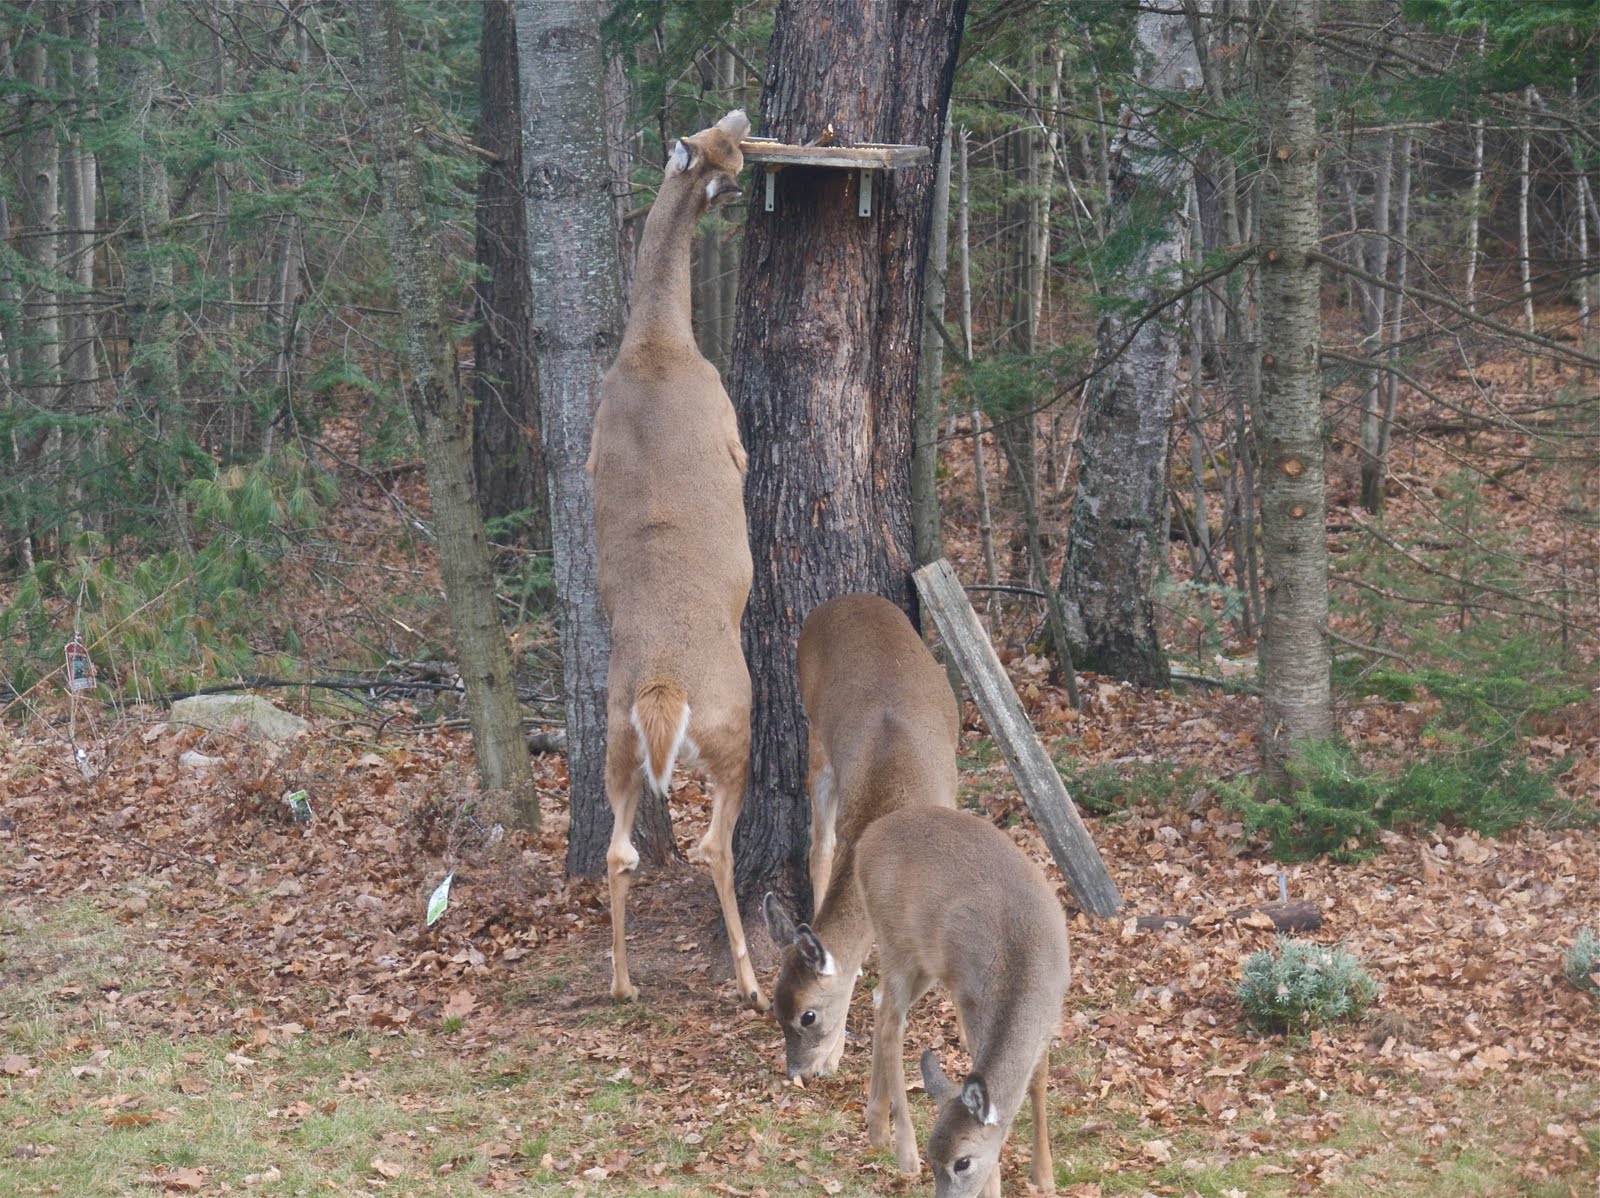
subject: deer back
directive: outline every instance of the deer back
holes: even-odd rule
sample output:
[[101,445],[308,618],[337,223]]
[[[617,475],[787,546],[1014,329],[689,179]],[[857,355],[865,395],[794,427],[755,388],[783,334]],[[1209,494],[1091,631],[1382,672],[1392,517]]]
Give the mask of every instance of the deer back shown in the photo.
[[784,948],[782,966],[774,991],[775,1013],[784,1032],[789,1073],[804,1077],[827,1071],[822,1063],[839,1048],[858,971],[871,948],[872,932],[858,892],[849,880],[858,840],[875,819],[905,807],[955,807],[959,710],[945,674],[901,610],[888,600],[869,594],[849,594],[824,602],[807,615],[800,635],[797,656],[801,695],[810,728],[814,822],[812,836],[833,835],[838,846],[830,884],[812,926],[794,924],[769,904],[769,929]]
[[880,983],[910,1002],[927,986],[937,983],[956,1005],[974,1065],[961,1087],[942,1086],[942,1073],[926,1080],[939,1106],[927,1151],[939,1195],[977,1193],[998,1163],[1000,1150],[1053,1036],[1059,1031],[1070,969],[1064,911],[1047,879],[1010,839],[986,820],[967,812],[937,810],[897,812],[877,821],[862,835],[854,873],[878,942]]

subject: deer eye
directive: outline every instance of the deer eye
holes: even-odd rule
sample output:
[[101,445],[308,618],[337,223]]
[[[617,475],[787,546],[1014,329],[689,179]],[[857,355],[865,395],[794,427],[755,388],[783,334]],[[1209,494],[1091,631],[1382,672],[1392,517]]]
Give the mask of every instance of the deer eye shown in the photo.
[[970,1169],[972,1161],[970,1156],[964,1156],[954,1161],[953,1168],[956,1173],[961,1173]]
[[800,1021],[802,1027],[811,1027],[816,1021],[817,1015],[814,1010],[807,1010],[802,1015]]

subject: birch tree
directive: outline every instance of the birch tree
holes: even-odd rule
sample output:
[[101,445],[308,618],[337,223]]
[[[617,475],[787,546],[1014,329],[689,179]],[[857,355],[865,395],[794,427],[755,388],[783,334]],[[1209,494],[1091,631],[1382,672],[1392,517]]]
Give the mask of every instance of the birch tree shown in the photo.
[[1169,668],[1156,625],[1152,589],[1165,560],[1166,465],[1180,344],[1177,310],[1150,315],[1180,279],[1187,248],[1187,215],[1192,180],[1186,161],[1164,152],[1154,127],[1168,102],[1202,83],[1190,25],[1181,10],[1141,11],[1134,26],[1139,104],[1125,108],[1117,124],[1125,131],[1115,153],[1106,220],[1112,230],[1142,230],[1131,259],[1118,274],[1126,283],[1117,303],[1099,323],[1098,352],[1112,361],[1090,384],[1080,446],[1080,464],[1060,588],[1067,604],[1071,654],[1080,665],[1145,686],[1166,686]]

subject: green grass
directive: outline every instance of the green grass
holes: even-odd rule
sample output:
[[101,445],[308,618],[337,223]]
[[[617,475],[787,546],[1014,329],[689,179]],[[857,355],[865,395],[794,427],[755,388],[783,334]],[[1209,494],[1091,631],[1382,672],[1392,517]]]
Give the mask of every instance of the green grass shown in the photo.
[[[644,1004],[593,1010],[575,1021],[577,1036],[615,1040],[624,1055],[603,1060],[531,1039],[463,1052],[477,1014],[463,1015],[460,1033],[417,1030],[401,1037],[281,1032],[270,1045],[241,1044],[235,1037],[160,1033],[105,1014],[104,987],[114,981],[126,997],[167,984],[162,960],[135,948],[125,924],[83,902],[0,920],[0,1055],[27,1057],[26,1068],[0,1077],[0,1151],[7,1194],[160,1198],[173,1178],[199,1178],[201,1195],[229,1191],[273,1198],[330,1193],[466,1197],[500,1186],[519,1194],[570,1195],[579,1184],[592,1195],[707,1194],[722,1186],[777,1195],[822,1193],[824,1181],[845,1198],[904,1191],[889,1154],[868,1149],[861,1124],[867,1052],[859,1039],[846,1057],[844,1075],[803,1096],[751,1079],[770,1067],[757,1036],[736,1060],[703,1063],[693,1075],[648,1068],[644,1059],[672,1030],[665,1014]],[[1232,1082],[1242,1094],[1272,1093],[1272,1112],[1250,1099],[1226,1122],[1175,1104],[1170,1120],[1154,1122],[1132,1082],[1101,1095],[1102,1044],[1080,1036],[1055,1050],[1051,1124],[1058,1186],[1095,1183],[1108,1198],[1163,1192],[1212,1198],[1286,1198],[1306,1185],[1305,1153],[1337,1150],[1345,1163],[1315,1188],[1336,1198],[1370,1195],[1565,1195],[1575,1173],[1527,1181],[1522,1154],[1501,1142],[1600,1108],[1600,1082],[1497,1076],[1447,1097],[1405,1077],[1387,1080],[1397,1094],[1309,1094],[1293,1054],[1273,1051]],[[1450,1132],[1433,1146],[1385,1126],[1384,1118],[1418,1100],[1437,1103]],[[1005,1186],[1020,1194],[1025,1176],[1032,1115],[1025,1109],[1013,1130]],[[1292,1129],[1331,1114],[1326,1138],[1307,1143]],[[934,1113],[925,1095],[910,1097],[920,1139]],[[1600,1131],[1584,1126],[1590,1154],[1600,1151]],[[927,1173],[909,1192],[927,1192]]]

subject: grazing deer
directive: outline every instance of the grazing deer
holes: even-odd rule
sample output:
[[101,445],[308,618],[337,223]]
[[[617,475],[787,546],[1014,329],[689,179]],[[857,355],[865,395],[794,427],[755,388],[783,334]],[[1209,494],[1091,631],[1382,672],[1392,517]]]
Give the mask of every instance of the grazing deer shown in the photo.
[[940,1107],[927,1144],[937,1198],[999,1197],[999,1154],[1024,1097],[1031,1095],[1034,1133],[1031,1181],[1041,1192],[1053,1190],[1053,1166],[1048,1142],[1045,1105],[1049,1045],[1058,1031],[1070,970],[1064,912],[1040,870],[1001,832],[984,819],[966,812],[918,808],[900,810],[875,821],[862,836],[855,860],[855,878],[878,942],[879,972],[867,1117],[868,1140],[877,1148],[889,1145],[891,1124],[898,1168],[914,1175],[920,1168],[906,1097],[902,1050],[907,1010],[935,982],[952,998],[972,1060],[972,1070],[958,1088],[945,1078],[932,1051],[922,1057],[924,1086]]
[[[807,615],[797,644],[801,698],[810,723],[808,782],[812,805],[810,871],[817,914],[814,926],[796,925],[771,893],[763,904],[770,933],[783,950],[783,962],[773,995],[776,1017],[785,1034],[787,1076],[802,1080],[835,1072],[843,1050],[847,1013],[860,968],[872,945],[872,930],[851,877],[857,842],[871,822],[892,811],[913,806],[955,807],[959,713],[946,677],[904,614],[892,602],[871,594],[850,594],[827,601]],[[839,870],[832,868],[836,844]]]
[[633,999],[625,942],[625,900],[640,857],[631,842],[642,772],[652,791],[665,796],[675,761],[703,765],[715,789],[710,827],[691,856],[710,866],[727,929],[741,998],[760,1011],[767,1008],[750,961],[733,887],[732,834],[743,802],[748,772],[751,689],[739,628],[753,576],[742,494],[746,460],[734,413],[716,369],[700,354],[691,329],[690,250],[698,220],[709,208],[735,194],[749,120],[736,110],[708,129],[675,142],[640,242],[630,315],[616,361],[605,375],[588,466],[594,478],[599,592],[613,628],[608,680],[606,787],[614,822],[607,858],[613,926],[613,998]]

